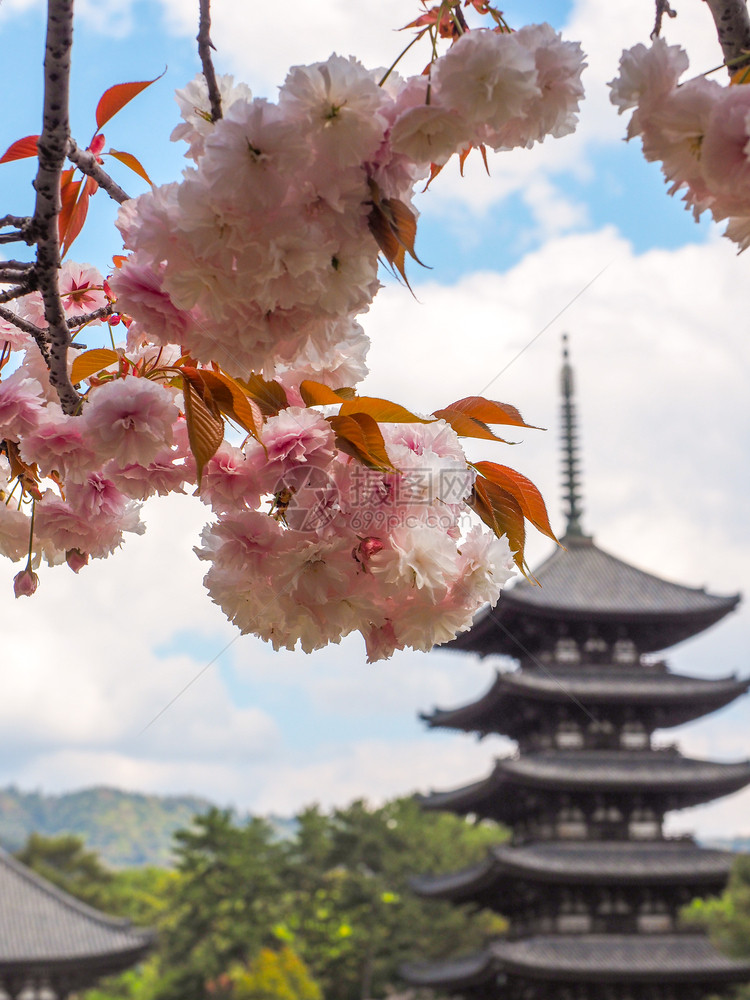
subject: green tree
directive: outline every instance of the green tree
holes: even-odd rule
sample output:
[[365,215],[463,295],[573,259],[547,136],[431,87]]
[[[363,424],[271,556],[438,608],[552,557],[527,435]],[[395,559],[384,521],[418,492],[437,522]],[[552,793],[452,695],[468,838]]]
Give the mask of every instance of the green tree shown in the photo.
[[15,854],[18,860],[54,884],[92,906],[106,910],[111,900],[114,874],[102,864],[97,854],[86,849],[82,838],[71,834],[64,834],[48,837],[32,832],[23,848]]
[[[719,948],[736,958],[750,958],[750,853],[736,856],[726,891],[719,897],[695,900],[682,912],[684,922],[705,928]],[[750,1000],[750,984],[726,991],[722,996],[734,1000]]]

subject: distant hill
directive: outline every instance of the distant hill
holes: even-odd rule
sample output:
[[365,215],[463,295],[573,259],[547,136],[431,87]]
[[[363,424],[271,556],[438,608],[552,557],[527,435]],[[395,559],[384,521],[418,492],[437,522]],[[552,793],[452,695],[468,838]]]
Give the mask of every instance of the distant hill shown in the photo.
[[84,838],[88,847],[98,852],[105,864],[116,868],[147,865],[168,866],[172,863],[172,836],[177,829],[189,826],[196,813],[204,812],[213,804],[204,799],[188,796],[166,797],[127,792],[112,788],[99,787],[58,795],[49,795],[36,792],[23,792],[12,786],[0,790],[0,843],[6,850],[13,851],[22,847],[31,831],[46,835],[73,833]]
[[750,853],[750,835],[745,834],[731,838],[714,838],[700,839],[701,846],[743,853]]

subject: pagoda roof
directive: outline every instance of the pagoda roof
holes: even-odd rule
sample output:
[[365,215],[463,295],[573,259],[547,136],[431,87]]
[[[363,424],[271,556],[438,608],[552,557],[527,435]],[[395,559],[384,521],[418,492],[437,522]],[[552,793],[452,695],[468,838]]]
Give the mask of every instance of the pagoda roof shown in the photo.
[[453,873],[419,876],[411,880],[412,889],[422,897],[449,899],[456,902],[477,901],[514,881],[571,884],[629,884],[652,885],[678,883],[693,887],[722,886],[728,876],[735,856],[731,852],[701,849],[691,840],[668,840],[651,842],[607,841],[585,842],[548,842],[519,846],[504,844],[490,847],[487,858],[478,864]]
[[485,779],[457,789],[417,797],[423,808],[448,810],[461,814],[473,813],[506,821],[525,811],[525,803],[508,792],[515,788],[551,790],[558,792],[622,792],[658,796],[673,793],[680,798],[680,807],[702,803],[737,791],[750,782],[750,760],[736,763],[718,763],[687,758],[672,749],[640,751],[557,750],[530,753],[522,756],[497,759],[492,773]]
[[668,725],[678,725],[714,711],[730,703],[750,689],[750,679],[740,679],[735,675],[717,679],[707,679],[651,670],[642,666],[627,669],[609,666],[598,669],[586,668],[543,669],[525,668],[509,672],[498,672],[490,689],[475,702],[453,709],[435,709],[430,715],[421,715],[430,727],[444,727],[484,733],[501,732],[511,735],[525,728],[518,714],[519,702],[562,702],[572,699],[585,707],[619,704],[636,707],[658,707],[666,710],[667,720],[660,722],[660,729]]
[[622,982],[627,983],[656,981],[724,983],[750,980],[750,962],[734,960],[720,953],[705,936],[694,934],[627,935],[603,934],[540,936],[516,940],[498,939],[479,955],[436,963],[414,963],[403,966],[400,973],[413,985],[455,991],[474,985],[467,981],[466,969],[472,968],[476,985],[488,982],[494,977],[506,975],[534,981]]
[[[154,943],[154,932],[134,928],[128,920],[110,917],[85,904],[47,881],[0,849],[0,985],[14,976],[38,973],[49,975],[56,972],[74,975],[86,970],[90,973],[89,979],[125,969],[140,960]],[[84,975],[81,981],[88,981]]]
[[562,622],[570,626],[577,622],[624,628],[639,649],[646,652],[667,648],[702,631],[721,619],[739,603],[740,595],[720,596],[708,593],[702,588],[693,588],[670,582],[633,566],[599,548],[589,536],[569,534],[562,538],[563,548],[557,548],[533,573],[538,585],[523,578],[504,591],[496,608],[486,608],[478,615],[472,628],[448,644],[448,648],[487,655],[497,653],[517,656],[519,648],[512,636],[523,637],[526,625],[540,626]]

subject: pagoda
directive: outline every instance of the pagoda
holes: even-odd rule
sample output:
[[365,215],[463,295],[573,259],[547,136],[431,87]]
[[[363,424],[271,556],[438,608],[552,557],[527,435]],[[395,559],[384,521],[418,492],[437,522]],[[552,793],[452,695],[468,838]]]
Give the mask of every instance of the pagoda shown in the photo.
[[679,910],[693,898],[722,891],[733,860],[730,852],[702,849],[689,837],[667,838],[662,827],[666,813],[726,796],[750,783],[750,762],[718,763],[684,757],[675,746],[655,746],[653,731],[678,726],[725,706],[749,689],[750,681],[736,678],[704,679],[673,673],[653,654],[703,631],[737,606],[739,595],[723,597],[671,583],[638,569],[600,549],[583,530],[572,374],[565,341],[562,375],[565,502],[568,524],[560,547],[533,573],[540,586],[523,579],[503,594],[497,608],[481,612],[472,628],[449,646],[455,650],[514,657],[520,663],[513,672],[498,672],[489,691],[472,704],[423,716],[429,726],[508,736],[519,745],[515,755],[498,759],[488,777],[461,788],[420,797],[422,808],[497,820],[513,828],[511,843],[493,847],[483,862],[459,872],[415,877],[412,888],[422,897],[491,908],[509,918],[511,931],[477,954],[436,963],[410,963],[401,972],[412,985],[489,1000],[701,1000],[733,983],[750,980],[750,962],[735,961],[718,952],[704,934],[680,926]]
[[101,977],[123,971],[143,959],[154,943],[154,932],[133,927],[129,920],[110,917],[87,905],[36,874],[0,848],[0,1000],[64,1000],[72,992],[92,987]]

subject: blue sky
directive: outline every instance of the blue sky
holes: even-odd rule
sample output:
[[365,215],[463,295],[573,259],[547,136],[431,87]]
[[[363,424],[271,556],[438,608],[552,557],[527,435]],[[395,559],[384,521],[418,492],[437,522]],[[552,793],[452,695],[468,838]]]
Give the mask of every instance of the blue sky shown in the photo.
[[[750,350],[745,330],[747,263],[708,221],[697,226],[678,200],[668,198],[658,168],[643,161],[637,143],[623,143],[624,122],[608,104],[603,83],[615,75],[621,48],[647,39],[653,16],[649,0],[524,1],[502,5],[511,24],[548,19],[588,51],[587,97],[578,134],[525,151],[491,157],[488,179],[475,158],[462,180],[448,167],[420,202],[418,249],[431,270],[411,269],[415,297],[389,281],[364,322],[373,339],[367,390],[427,411],[493,383],[487,394],[514,404],[548,432],[529,432],[517,449],[485,456],[514,464],[540,485],[560,528],[558,400],[560,333],[569,331],[576,370],[584,464],[585,524],[603,547],[659,575],[722,593],[750,590],[750,541],[747,524]],[[390,663],[367,667],[358,637],[316,654],[274,653],[252,638],[239,638],[201,590],[202,567],[190,551],[207,516],[198,501],[177,499],[147,506],[148,533],[74,579],[64,568],[45,573],[35,599],[14,603],[10,583],[14,568],[3,566],[0,595],[5,651],[0,669],[0,781],[57,791],[98,783],[159,792],[195,792],[240,808],[288,813],[315,799],[326,805],[465,783],[480,778],[507,743],[425,732],[416,713],[469,700],[488,688],[496,664],[445,652],[397,655]],[[109,145],[136,153],[158,184],[177,178],[184,164],[181,149],[167,138],[178,117],[171,93],[198,72],[193,6],[183,0],[90,0],[80,3],[75,42],[73,124],[80,145],[90,140],[97,99],[113,83],[165,75],[104,128]],[[311,21],[309,0],[284,3],[284,20],[265,7],[214,0],[216,66],[249,82],[256,95],[273,97],[289,65],[351,52],[373,67],[390,63],[406,39],[391,30],[418,13],[400,0],[365,3],[319,0]],[[5,0],[0,9],[6,79],[14,80],[14,99],[0,122],[0,147],[39,129],[43,8],[37,0]],[[711,676],[746,670],[750,616],[742,609],[720,626],[669,655],[674,669]],[[747,706],[743,704],[674,733],[689,753],[729,759],[747,757]],[[720,61],[703,3],[683,0],[678,19],[668,25],[670,40],[686,39],[696,73]],[[99,194],[91,223],[74,247],[74,258],[105,268],[118,246],[113,207]],[[675,819],[675,828],[750,833],[750,796],[743,794]],[[30,164],[0,167],[4,212],[31,210]],[[145,185],[118,165],[112,171],[127,190],[137,194]],[[532,563],[549,550],[541,539],[532,544]],[[424,55],[411,59],[410,72],[421,69]]]

